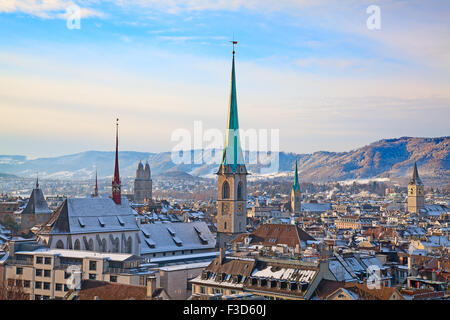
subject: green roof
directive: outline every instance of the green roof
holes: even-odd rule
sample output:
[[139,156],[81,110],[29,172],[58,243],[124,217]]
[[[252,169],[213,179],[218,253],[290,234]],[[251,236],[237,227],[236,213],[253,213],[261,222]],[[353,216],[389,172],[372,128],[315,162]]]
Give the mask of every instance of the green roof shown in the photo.
[[300,191],[300,188],[298,176],[298,171],[297,158],[295,164],[295,165],[294,182],[293,187],[292,187],[294,191],[296,190]]
[[240,142],[239,127],[238,119],[237,102],[236,86],[235,73],[235,66],[234,53],[233,55],[232,63],[231,84],[231,89],[229,107],[229,112],[226,139],[223,152],[222,163],[224,165],[230,165],[233,171],[236,172],[237,165],[244,165],[243,155]]

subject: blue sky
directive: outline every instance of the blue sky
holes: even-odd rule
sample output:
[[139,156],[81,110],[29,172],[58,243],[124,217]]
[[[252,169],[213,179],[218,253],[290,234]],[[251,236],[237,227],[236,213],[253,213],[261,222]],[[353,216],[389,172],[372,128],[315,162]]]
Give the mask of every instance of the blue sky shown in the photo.
[[[0,0],[0,132],[0,154],[24,154],[32,157],[58,155],[89,150],[111,150],[114,146],[114,121],[117,115],[121,119],[120,136],[121,150],[152,151],[169,151],[175,144],[170,138],[173,131],[180,128],[192,130],[194,121],[202,120],[204,128],[225,129],[231,64],[231,38],[238,39],[236,69],[240,124],[243,129],[280,129],[280,150],[304,153],[322,150],[345,151],[359,147],[379,139],[404,136],[441,136],[449,134],[450,102],[450,3],[446,1],[396,1],[392,0],[376,1],[238,0],[226,1],[184,0],[159,1],[132,0],[126,1]],[[66,27],[66,7],[76,3],[82,10],[81,28],[71,30]],[[381,16],[381,30],[369,30],[366,25],[369,5],[379,5]]]

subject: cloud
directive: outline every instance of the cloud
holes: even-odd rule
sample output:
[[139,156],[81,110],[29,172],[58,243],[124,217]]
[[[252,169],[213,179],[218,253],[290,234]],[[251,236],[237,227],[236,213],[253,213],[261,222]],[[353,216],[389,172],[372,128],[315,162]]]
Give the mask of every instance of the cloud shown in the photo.
[[[0,2],[0,13],[22,13],[46,19],[53,19],[57,18],[61,19],[65,19],[69,16],[68,9],[77,5],[74,1],[67,0],[4,0]],[[102,18],[106,16],[103,12],[93,9],[81,6],[80,6],[80,18],[86,18],[95,17]]]

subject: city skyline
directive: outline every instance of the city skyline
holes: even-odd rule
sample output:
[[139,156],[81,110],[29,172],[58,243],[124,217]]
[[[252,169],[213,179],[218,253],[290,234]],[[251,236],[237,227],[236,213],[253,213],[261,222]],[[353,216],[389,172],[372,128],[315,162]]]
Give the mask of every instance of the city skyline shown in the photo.
[[[0,46],[0,81],[2,154],[17,154],[31,157],[56,156],[92,150],[112,151],[113,120],[118,116],[121,120],[121,149],[154,152],[170,151],[175,143],[170,140],[172,131],[180,128],[192,131],[194,121],[202,121],[204,127],[224,131],[228,97],[231,48],[229,40],[239,40],[236,52],[238,102],[242,129],[280,129],[280,151],[303,153],[319,151],[348,151],[385,138],[447,136],[450,94],[449,63],[446,49],[449,45],[448,10],[420,2],[378,1],[381,12],[381,30],[370,30],[366,27],[368,2],[349,2],[341,4],[336,1],[306,2],[232,2],[175,1],[171,2],[121,1],[58,1],[45,5],[37,1],[10,1],[0,5],[0,36],[5,39]],[[69,30],[66,25],[66,7],[74,2],[82,8],[81,29]]]

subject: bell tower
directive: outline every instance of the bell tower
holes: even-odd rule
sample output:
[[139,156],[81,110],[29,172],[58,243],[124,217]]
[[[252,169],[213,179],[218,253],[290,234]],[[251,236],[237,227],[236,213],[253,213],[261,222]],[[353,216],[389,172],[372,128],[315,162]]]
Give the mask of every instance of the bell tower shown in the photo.
[[234,46],[237,42],[233,40],[233,51],[231,81],[231,89],[229,105],[227,133],[221,163],[217,173],[218,177],[217,216],[217,245],[222,248],[237,235],[246,232],[247,186],[247,172],[240,143],[237,104],[235,73],[235,56]]
[[419,176],[416,163],[414,163],[414,168],[412,177],[408,185],[408,198],[407,203],[408,212],[413,213],[420,213],[420,209],[425,209],[424,192],[424,186]]

